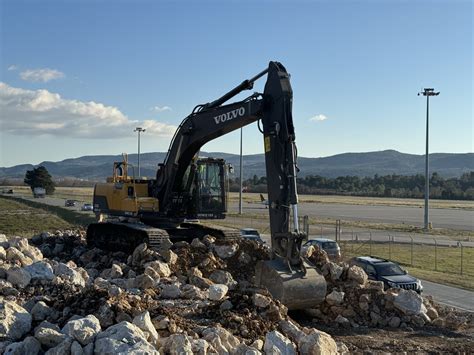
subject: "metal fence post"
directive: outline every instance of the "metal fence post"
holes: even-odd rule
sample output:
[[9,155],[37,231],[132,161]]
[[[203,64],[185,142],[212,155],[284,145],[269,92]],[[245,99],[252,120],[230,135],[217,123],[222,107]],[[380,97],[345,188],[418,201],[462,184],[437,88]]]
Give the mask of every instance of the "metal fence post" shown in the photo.
[[435,271],[437,271],[437,242],[436,238],[433,238],[433,239],[435,243]]
[[370,231],[369,236],[370,234],[369,245],[369,253],[371,257],[372,255],[372,235]]
[[412,236],[409,236],[411,240],[411,263],[410,263],[412,267],[414,266],[413,263],[413,253],[414,245],[414,241]]
[[463,242],[458,242],[461,248],[461,261],[460,274],[463,275],[463,251],[464,247],[462,243]]
[[391,246],[391,237],[392,236],[388,235],[389,243],[389,257],[390,261],[392,259]]

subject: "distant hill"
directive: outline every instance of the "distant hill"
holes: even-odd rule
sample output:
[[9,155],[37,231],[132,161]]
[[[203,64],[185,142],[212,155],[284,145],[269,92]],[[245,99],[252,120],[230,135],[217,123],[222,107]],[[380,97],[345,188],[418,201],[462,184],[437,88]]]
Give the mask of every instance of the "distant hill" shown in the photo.
[[[424,155],[405,154],[394,150],[386,150],[377,152],[355,153],[347,153],[321,158],[312,158],[298,157],[298,164],[300,171],[299,176],[303,177],[307,175],[319,175],[327,177],[334,177],[350,175],[354,175],[362,177],[367,176],[396,174],[403,175],[413,175],[419,173],[424,173]],[[96,156],[86,156],[55,162],[46,161],[34,166],[44,165],[54,178],[72,178],[97,181],[111,175],[113,162],[122,160],[120,155],[100,155]],[[455,153],[436,153],[430,155],[430,172],[436,172],[444,177],[456,177],[465,172],[474,171],[474,153],[459,154]],[[254,175],[265,176],[264,154],[244,155],[244,178],[248,178]],[[163,162],[166,153],[141,153],[141,172],[143,176],[154,177],[159,163]],[[0,168],[0,179],[7,178],[23,178],[27,169],[32,169],[34,165],[24,164],[6,168]],[[217,152],[201,152],[201,156],[222,158],[235,166],[235,176],[239,177],[239,155]],[[136,164],[137,154],[130,154],[129,161]]]

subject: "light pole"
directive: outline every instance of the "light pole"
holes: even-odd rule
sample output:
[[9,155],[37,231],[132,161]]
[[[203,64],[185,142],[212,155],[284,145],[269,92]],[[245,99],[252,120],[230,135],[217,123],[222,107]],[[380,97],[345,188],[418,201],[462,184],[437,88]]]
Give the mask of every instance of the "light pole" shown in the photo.
[[426,113],[426,142],[425,165],[425,201],[424,222],[424,228],[427,232],[430,228],[429,215],[429,96],[437,96],[441,92],[434,92],[434,88],[424,88],[424,90],[418,93],[418,97],[421,93],[421,95],[426,96],[427,100]]
[[239,214],[242,214],[243,212],[242,200],[243,178],[243,165],[242,146],[243,134],[243,130],[241,127],[240,132],[240,181],[239,200]]
[[144,132],[147,130],[140,127],[135,127],[137,128],[133,131],[138,133],[138,177],[142,176],[141,175],[140,170],[140,133]]

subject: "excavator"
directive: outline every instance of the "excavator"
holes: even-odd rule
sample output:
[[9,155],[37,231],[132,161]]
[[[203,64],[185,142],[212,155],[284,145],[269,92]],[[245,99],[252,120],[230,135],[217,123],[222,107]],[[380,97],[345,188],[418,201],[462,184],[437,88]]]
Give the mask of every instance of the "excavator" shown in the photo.
[[[94,191],[94,210],[99,217],[99,222],[88,225],[87,240],[89,245],[110,250],[119,250],[130,252],[141,243],[147,243],[150,247],[159,249],[172,242],[210,235],[223,239],[240,239],[239,230],[201,222],[201,219],[224,219],[227,210],[229,166],[222,159],[208,158],[197,158],[201,147],[208,142],[235,130],[255,122],[263,136],[268,194],[268,206],[270,221],[272,260],[258,262],[256,266],[256,284],[267,288],[274,298],[278,299],[290,309],[303,309],[313,307],[324,300],[326,292],[326,283],[323,276],[300,256],[301,243],[308,236],[300,229],[298,214],[298,197],[296,184],[297,166],[297,153],[292,113],[292,102],[293,96],[289,73],[281,63],[271,61],[266,69],[237,86],[216,100],[196,106],[193,110],[181,123],[175,133],[164,161],[159,166],[155,179],[149,180],[127,174],[130,167],[126,159],[114,164],[113,175],[107,182],[96,184]],[[226,103],[231,99],[245,90],[252,90],[255,81],[267,75],[263,93],[256,92],[241,101]]]

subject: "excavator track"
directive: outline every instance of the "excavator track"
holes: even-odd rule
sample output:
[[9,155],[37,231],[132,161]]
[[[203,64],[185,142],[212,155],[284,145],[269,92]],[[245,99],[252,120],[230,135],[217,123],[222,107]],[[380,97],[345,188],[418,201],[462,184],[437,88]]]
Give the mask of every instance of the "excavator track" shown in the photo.
[[192,230],[196,237],[201,238],[206,235],[210,235],[218,239],[235,239],[240,238],[240,232],[238,229],[211,224],[204,224],[197,222],[187,222],[181,224],[181,227],[187,229]]
[[156,228],[139,223],[106,222],[102,223],[94,223],[89,225],[87,231],[87,243],[89,246],[111,251],[120,251],[131,254],[138,245],[145,243],[150,247],[158,250],[165,246],[169,247],[172,243],[166,230]]
[[90,224],[87,230],[87,243],[89,246],[111,251],[121,251],[127,253],[132,253],[135,248],[142,243],[146,243],[151,248],[158,250],[171,246],[173,242],[184,240],[190,242],[195,238],[201,238],[208,234],[218,239],[235,239],[240,238],[240,234],[239,230],[232,228],[215,225],[190,222],[182,223],[179,228],[172,228],[162,229],[154,227],[141,223],[135,223],[113,222],[107,222]]

